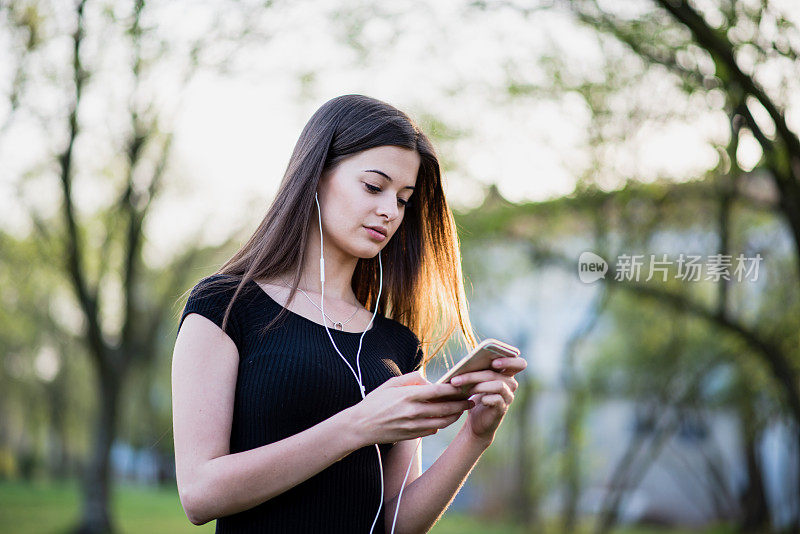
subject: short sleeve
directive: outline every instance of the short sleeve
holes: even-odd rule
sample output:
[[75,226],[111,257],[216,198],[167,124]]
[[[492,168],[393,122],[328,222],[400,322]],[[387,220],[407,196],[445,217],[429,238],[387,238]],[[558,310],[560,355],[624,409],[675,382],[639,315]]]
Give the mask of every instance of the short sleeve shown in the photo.
[[[178,327],[179,332],[185,317],[191,313],[197,313],[207,318],[216,324],[221,329],[226,309],[236,289],[236,281],[222,275],[213,275],[202,280],[193,288],[183,310]],[[228,317],[225,333],[234,341],[241,354],[241,331],[238,307],[235,302]]]
[[409,368],[408,373],[414,372],[419,370],[422,366],[423,354],[422,346],[417,336],[409,329],[413,339],[413,351],[410,353],[413,354]]

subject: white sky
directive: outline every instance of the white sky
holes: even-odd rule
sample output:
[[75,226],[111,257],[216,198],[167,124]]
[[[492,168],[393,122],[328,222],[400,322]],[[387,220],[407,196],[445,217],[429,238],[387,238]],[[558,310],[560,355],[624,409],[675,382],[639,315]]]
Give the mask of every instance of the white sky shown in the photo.
[[[374,53],[367,65],[356,66],[353,51],[342,43],[342,31],[330,23],[323,11],[337,9],[338,3],[293,3],[274,9],[267,24],[277,33],[267,44],[236,57],[240,73],[199,75],[190,86],[175,125],[175,139],[168,181],[146,224],[145,260],[154,265],[161,263],[202,227],[206,242],[220,242],[239,225],[254,231],[279,183],[297,137],[312,113],[326,100],[344,93],[361,93],[385,100],[416,118],[423,113],[433,114],[450,126],[468,132],[461,140],[436,145],[441,158],[457,162],[457,167],[444,172],[448,199],[455,209],[478,204],[484,184],[497,183],[502,195],[513,201],[540,200],[569,193],[589,159],[583,148],[589,118],[580,98],[567,98],[558,104],[530,98],[509,102],[503,91],[506,67],[531,82],[542,81],[534,62],[556,41],[578,72],[589,71],[604,59],[587,29],[578,31],[568,17],[554,12],[525,19],[509,10],[459,16],[462,3],[451,0],[429,3],[405,1],[379,7],[392,17],[365,19],[364,34]],[[603,184],[611,188],[632,175],[648,180],[662,174],[689,180],[713,164],[716,156],[704,140],[725,134],[725,124],[717,117],[697,117],[695,121],[645,128],[609,155],[618,173]],[[27,229],[26,204],[51,214],[58,207],[58,179],[46,173],[22,188],[22,202],[14,194],[23,172],[42,159],[42,148],[53,142],[21,121],[0,143],[0,227],[21,233]],[[81,172],[75,183],[76,201],[84,214],[114,197],[118,182],[104,175],[116,149],[106,140],[119,134],[125,119],[124,110],[89,98],[81,119],[97,128],[77,144],[76,162]],[[87,44],[87,54],[103,58],[105,73],[95,81],[95,88],[125,99],[128,77],[113,67],[125,52],[108,39]],[[164,3],[158,20],[168,21],[172,32],[188,32],[200,24],[180,2]],[[740,159],[751,165],[759,155],[758,147],[745,141]],[[314,80],[301,99],[298,73],[314,72]],[[161,80],[156,92],[163,103],[177,98]],[[41,93],[41,105],[58,106],[57,94]],[[390,47],[387,41],[397,28],[405,28]],[[660,87],[659,96],[669,98],[669,88]],[[652,90],[636,98],[653,99]],[[7,71],[0,64],[0,80]]]

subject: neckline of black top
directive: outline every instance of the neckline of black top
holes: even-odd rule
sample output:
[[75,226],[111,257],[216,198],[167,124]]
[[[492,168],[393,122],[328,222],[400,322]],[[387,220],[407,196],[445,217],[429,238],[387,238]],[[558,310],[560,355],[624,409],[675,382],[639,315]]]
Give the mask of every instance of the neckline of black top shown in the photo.
[[[251,279],[248,282],[255,285],[259,292],[264,295],[267,299],[278,307],[286,310],[291,316],[295,317],[304,322],[308,323],[326,331],[326,326],[297,313],[296,313],[280,304],[267,293],[258,283]],[[355,335],[359,336],[363,334],[372,332],[375,328],[377,320],[382,317],[380,314],[376,314],[371,326],[365,331],[355,332],[351,332],[328,327],[327,330],[333,332],[344,334]]]

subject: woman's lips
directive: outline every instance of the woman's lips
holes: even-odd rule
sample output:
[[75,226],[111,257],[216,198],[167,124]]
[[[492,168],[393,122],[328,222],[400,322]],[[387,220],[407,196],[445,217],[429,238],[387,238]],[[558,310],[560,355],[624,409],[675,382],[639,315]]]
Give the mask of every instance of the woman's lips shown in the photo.
[[382,241],[387,237],[382,234],[381,233],[366,227],[364,227],[365,229],[372,238],[378,241]]

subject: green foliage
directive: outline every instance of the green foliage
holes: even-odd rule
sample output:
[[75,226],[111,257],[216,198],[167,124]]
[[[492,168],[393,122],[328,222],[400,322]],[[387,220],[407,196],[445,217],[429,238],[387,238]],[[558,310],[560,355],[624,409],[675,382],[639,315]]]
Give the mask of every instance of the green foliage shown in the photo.
[[[79,497],[76,484],[72,482],[61,484],[26,484],[5,482],[0,484],[0,526],[14,525],[14,532],[20,534],[49,532],[54,534],[64,532],[73,525],[78,516]],[[114,487],[112,506],[121,534],[144,532],[151,534],[193,533],[214,532],[215,521],[199,526],[192,525],[184,514],[175,488],[151,489],[128,485]],[[473,516],[448,511],[431,530],[431,534],[522,534],[525,530],[504,518],[482,519]],[[614,530],[615,534],[678,534],[690,531],[627,527]],[[733,534],[733,529],[719,527],[705,530],[708,534]],[[574,534],[587,534],[591,531],[589,523],[584,523]],[[555,524],[548,524],[542,533],[553,534],[559,532]]]
[[[14,525],[14,533],[67,532],[77,521],[80,504],[78,487],[75,481],[64,483],[43,483],[29,484],[0,482],[0,501],[4,502],[0,510],[0,525]],[[172,487],[160,489],[144,488],[130,485],[114,486],[111,507],[114,513],[114,520],[122,533],[147,532],[153,533],[214,532],[215,523],[211,522],[199,527],[191,524],[182,510],[176,488]]]

